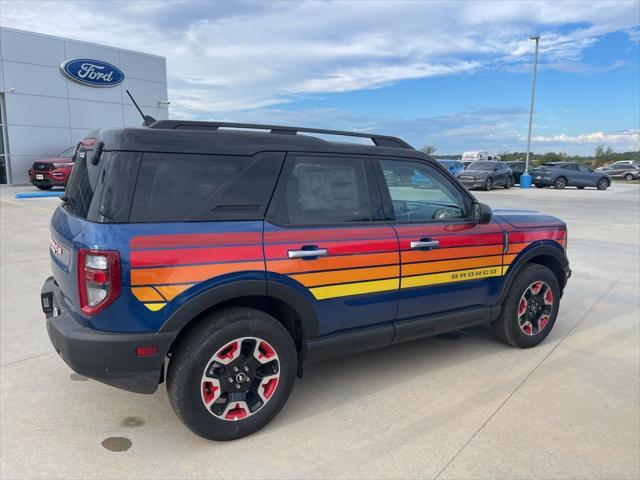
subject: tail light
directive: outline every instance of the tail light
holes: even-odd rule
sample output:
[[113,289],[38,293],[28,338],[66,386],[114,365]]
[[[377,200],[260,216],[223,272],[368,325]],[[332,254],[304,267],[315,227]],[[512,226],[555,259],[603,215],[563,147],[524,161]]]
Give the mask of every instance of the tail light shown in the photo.
[[81,249],[78,254],[78,278],[80,305],[83,312],[90,315],[94,315],[104,309],[118,297],[121,287],[121,274],[119,253],[115,251],[105,251]]

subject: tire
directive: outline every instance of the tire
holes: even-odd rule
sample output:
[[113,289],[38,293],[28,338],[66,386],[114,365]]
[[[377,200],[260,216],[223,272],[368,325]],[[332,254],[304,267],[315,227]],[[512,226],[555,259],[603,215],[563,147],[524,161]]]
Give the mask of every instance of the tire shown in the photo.
[[629,181],[633,181],[634,179],[634,178],[633,174],[629,174],[631,173],[625,175],[624,180]]
[[485,182],[484,189],[485,191],[489,191],[492,189],[493,183],[492,179],[489,176]]
[[567,185],[567,179],[564,177],[559,177],[555,180],[554,184],[554,188],[557,189],[564,189]]
[[506,181],[505,185],[504,186],[505,189],[509,189],[512,187],[513,183],[513,178],[510,176],[509,176]]
[[[503,303],[500,317],[492,323],[493,331],[500,340],[510,346],[521,348],[529,348],[537,345],[545,339],[554,326],[558,311],[560,296],[560,288],[556,277],[550,269],[539,264],[532,263],[525,266],[515,279]],[[539,304],[540,299],[531,300],[531,295],[524,305],[524,314],[521,315],[522,300],[528,292],[533,292],[532,288],[537,284],[542,284],[538,294],[543,296],[541,315],[538,319],[532,318],[527,329],[527,322],[530,314],[529,307],[534,307]],[[547,291],[551,292],[551,305],[547,305]]]
[[[261,311],[248,308],[229,308],[206,317],[187,332],[173,351],[167,373],[167,389],[170,402],[176,414],[191,431],[207,439],[224,441],[237,439],[258,431],[273,419],[285,404],[292,390],[297,370],[297,352],[289,332],[273,317]],[[236,387],[242,390],[230,390]],[[214,375],[216,369],[221,371]]]
[[536,188],[544,188],[544,185],[539,183],[537,183],[535,184]]
[[606,178],[603,178],[599,179],[596,185],[596,188],[599,190],[605,190],[609,187],[609,183],[607,179]]
[[36,185],[37,188],[41,190],[51,190],[52,188],[52,186],[46,186]]
[[584,186],[577,186],[577,189],[583,189],[586,187]]

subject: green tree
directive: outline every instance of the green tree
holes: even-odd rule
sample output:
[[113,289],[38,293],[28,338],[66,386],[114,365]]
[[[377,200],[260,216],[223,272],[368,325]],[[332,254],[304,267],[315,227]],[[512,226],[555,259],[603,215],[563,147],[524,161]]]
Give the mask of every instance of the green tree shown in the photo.
[[420,148],[420,151],[428,155],[434,155],[437,150],[437,146],[435,145],[424,145],[424,146]]

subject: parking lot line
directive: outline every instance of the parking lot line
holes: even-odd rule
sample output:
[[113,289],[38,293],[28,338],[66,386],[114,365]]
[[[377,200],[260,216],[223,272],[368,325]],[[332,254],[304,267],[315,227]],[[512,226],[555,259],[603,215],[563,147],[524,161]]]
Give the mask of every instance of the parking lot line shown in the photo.
[[51,209],[34,205],[27,204],[15,201],[4,199],[0,199],[0,202],[3,202],[11,204],[30,208],[48,212],[49,213],[54,211],[56,209]]

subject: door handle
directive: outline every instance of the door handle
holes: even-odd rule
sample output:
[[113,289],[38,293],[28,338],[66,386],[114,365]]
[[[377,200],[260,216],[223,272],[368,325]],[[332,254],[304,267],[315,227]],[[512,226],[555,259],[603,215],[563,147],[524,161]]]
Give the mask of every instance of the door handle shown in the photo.
[[288,250],[288,259],[303,258],[317,257],[329,255],[327,249],[319,248],[312,249]]
[[429,249],[438,248],[439,246],[439,241],[436,240],[422,239],[418,241],[411,241],[410,244],[410,248],[413,249]]

